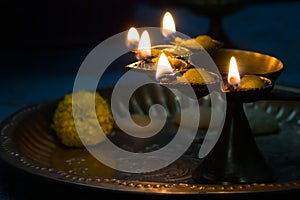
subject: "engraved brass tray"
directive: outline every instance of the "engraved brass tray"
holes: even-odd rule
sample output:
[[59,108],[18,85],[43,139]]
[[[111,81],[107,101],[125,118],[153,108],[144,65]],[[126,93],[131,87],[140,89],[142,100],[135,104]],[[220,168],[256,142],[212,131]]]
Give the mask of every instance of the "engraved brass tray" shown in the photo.
[[[271,114],[277,118],[280,126],[279,132],[270,134],[256,136],[257,143],[263,154],[279,176],[278,181],[271,183],[235,184],[225,185],[212,184],[208,185],[195,183],[191,177],[191,171],[202,161],[196,157],[202,137],[197,138],[187,152],[179,159],[169,166],[158,171],[141,174],[133,174],[117,171],[105,166],[98,161],[83,148],[66,148],[59,142],[50,126],[54,110],[59,100],[57,99],[24,108],[4,120],[1,125],[0,146],[0,154],[3,160],[9,164],[26,173],[69,184],[95,188],[100,191],[113,191],[134,195],[138,194],[151,195],[159,194],[162,199],[165,195],[174,194],[184,197],[186,195],[198,195],[211,194],[218,195],[242,193],[271,193],[281,191],[298,191],[300,187],[300,106],[299,98],[294,99],[288,95],[280,95],[300,93],[297,88],[279,85],[275,87],[269,99],[245,105],[249,109],[259,109]],[[138,90],[132,99],[131,112],[136,113],[146,112],[150,103],[160,103],[166,106],[170,116],[178,111],[178,107],[176,103],[176,98],[162,87],[149,85]],[[153,149],[159,148],[159,144],[153,144],[151,140],[135,141],[116,129],[110,139],[116,142],[127,141],[127,145],[121,142],[122,148]],[[99,91],[105,98],[109,99],[112,91],[108,88]],[[173,131],[172,123],[167,123],[165,131]],[[201,102],[205,104],[205,98]],[[280,94],[278,99],[276,93]]]

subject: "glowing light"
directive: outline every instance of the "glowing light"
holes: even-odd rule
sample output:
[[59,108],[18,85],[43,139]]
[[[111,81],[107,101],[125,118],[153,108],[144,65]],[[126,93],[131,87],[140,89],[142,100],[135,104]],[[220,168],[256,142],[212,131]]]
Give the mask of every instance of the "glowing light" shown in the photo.
[[140,39],[138,46],[137,57],[140,58],[145,59],[151,56],[151,44],[150,37],[148,31],[143,31],[143,32]]
[[164,53],[161,53],[158,60],[156,74],[156,80],[159,81],[161,77],[165,76],[165,75],[173,73],[173,70],[169,61],[167,57]]
[[237,63],[235,58],[233,55],[230,60],[229,72],[228,75],[227,80],[230,85],[234,86],[238,86],[240,82],[240,75],[238,69]]
[[169,37],[175,33],[176,31],[175,23],[173,18],[170,12],[166,12],[163,17],[162,26],[162,33],[164,37]]
[[126,43],[128,47],[132,48],[137,46],[139,42],[140,38],[139,34],[136,28],[132,27],[128,30],[127,37],[127,43]]

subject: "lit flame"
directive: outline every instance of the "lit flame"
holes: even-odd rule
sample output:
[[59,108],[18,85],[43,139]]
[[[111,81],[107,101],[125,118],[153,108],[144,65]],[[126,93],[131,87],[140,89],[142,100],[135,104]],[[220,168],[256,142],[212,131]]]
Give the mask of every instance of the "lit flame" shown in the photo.
[[160,78],[167,74],[169,74],[173,73],[173,70],[169,61],[167,57],[164,53],[161,53],[158,60],[156,74],[156,79],[158,82]]
[[136,47],[139,42],[140,38],[139,34],[136,28],[132,27],[131,27],[128,32],[127,35],[127,46],[130,47]]
[[151,44],[150,37],[148,31],[143,31],[143,32],[140,39],[138,46],[137,57],[139,58],[143,58],[145,59],[151,56]]
[[176,31],[175,23],[171,14],[169,13],[171,12],[166,12],[163,17],[162,28],[162,33],[164,37],[168,37],[174,34]]
[[229,72],[228,75],[227,80],[229,84],[234,86],[238,86],[240,82],[240,75],[238,69],[237,63],[235,58],[233,55],[230,60]]

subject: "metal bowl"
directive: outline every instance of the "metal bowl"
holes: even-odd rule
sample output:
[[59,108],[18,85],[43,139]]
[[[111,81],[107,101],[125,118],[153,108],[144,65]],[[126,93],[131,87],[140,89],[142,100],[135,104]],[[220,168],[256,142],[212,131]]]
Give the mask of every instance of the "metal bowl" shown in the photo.
[[211,54],[211,56],[218,68],[221,74],[226,75],[228,71],[230,58],[233,56],[236,58],[239,69],[241,75],[249,74],[262,76],[270,79],[274,83],[279,77],[283,70],[283,65],[282,61],[272,56],[256,52],[248,51],[244,50],[230,49],[221,49]]

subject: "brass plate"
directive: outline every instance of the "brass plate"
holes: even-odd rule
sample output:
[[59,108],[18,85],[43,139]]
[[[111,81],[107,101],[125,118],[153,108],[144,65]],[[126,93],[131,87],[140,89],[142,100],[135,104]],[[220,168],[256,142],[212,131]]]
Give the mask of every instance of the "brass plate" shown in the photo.
[[[53,113],[59,99],[24,108],[4,120],[1,125],[0,146],[0,154],[3,160],[22,171],[34,175],[61,182],[105,190],[124,192],[132,194],[176,194],[180,195],[197,194],[215,194],[220,195],[238,193],[266,193],[270,192],[300,190],[300,153],[299,149],[300,143],[300,102],[291,100],[266,100],[244,105],[249,109],[261,109],[275,116],[280,124],[280,133],[256,136],[257,143],[267,160],[273,167],[280,177],[276,182],[270,183],[237,184],[227,185],[208,185],[195,183],[191,177],[191,171],[197,166],[200,161],[196,156],[199,146],[198,142],[193,143],[187,153],[171,165],[158,171],[144,174],[132,174],[116,171],[103,165],[92,156],[85,149],[67,148],[60,144],[50,126]],[[169,114],[175,113],[178,108],[174,102],[174,96],[159,87],[147,87],[137,92],[131,110],[136,113],[149,109],[145,103],[168,103]],[[160,147],[149,141],[136,143],[129,138],[124,148],[142,148],[154,149]],[[127,137],[116,130],[111,139],[118,143]],[[287,87],[280,87],[280,92],[299,92],[297,88]],[[111,90],[109,88],[100,91],[105,98],[109,98]],[[172,126],[166,129],[172,132]]]

